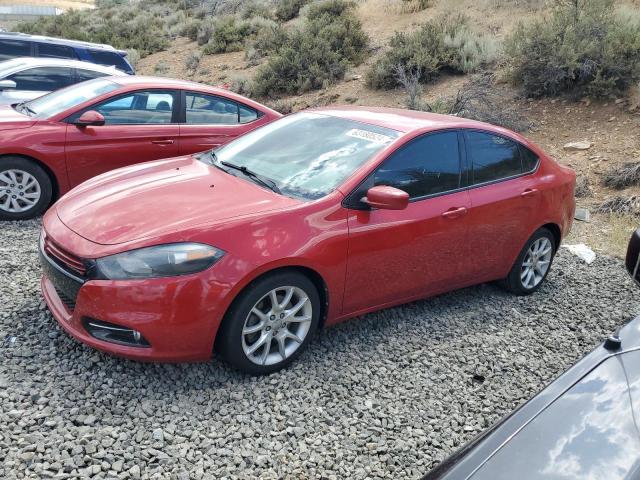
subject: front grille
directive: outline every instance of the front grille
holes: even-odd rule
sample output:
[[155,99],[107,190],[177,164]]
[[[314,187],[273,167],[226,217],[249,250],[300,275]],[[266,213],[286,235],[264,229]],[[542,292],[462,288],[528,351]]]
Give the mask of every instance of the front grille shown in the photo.
[[67,308],[69,311],[73,312],[75,308],[76,304],[76,300],[68,296],[61,290],[57,287],[54,286],[56,292],[58,296],[62,302]]
[[48,236],[44,238],[44,251],[47,255],[50,258],[67,271],[82,278],[87,274],[87,269],[82,259],[70,253],[55,243]]

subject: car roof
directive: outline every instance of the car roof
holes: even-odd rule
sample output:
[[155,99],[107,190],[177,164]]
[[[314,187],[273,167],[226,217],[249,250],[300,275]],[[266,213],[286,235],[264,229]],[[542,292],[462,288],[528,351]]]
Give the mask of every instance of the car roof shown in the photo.
[[38,35],[34,35],[17,32],[0,32],[0,39],[16,39],[30,41],[52,43],[70,46],[92,49],[103,50],[117,52],[121,54],[126,54],[126,51],[115,49],[112,45],[94,43],[82,41],[65,39]]
[[216,93],[227,96],[235,96],[235,94],[229,90],[219,87],[215,87],[200,83],[190,81],[164,77],[160,77],[131,75],[127,75],[111,79],[115,82],[123,86],[139,86],[152,88],[156,87],[165,88],[174,88],[189,89],[189,88]]
[[494,131],[505,131],[507,130],[486,123],[453,116],[396,108],[351,106],[333,106],[329,107],[316,108],[308,110],[328,115],[361,122],[406,133],[428,129],[465,128],[479,128]]
[[0,71],[7,69],[18,70],[22,68],[57,66],[62,67],[85,69],[115,75],[127,75],[113,66],[106,66],[84,61],[54,58],[34,57],[19,57],[13,59],[0,62]]

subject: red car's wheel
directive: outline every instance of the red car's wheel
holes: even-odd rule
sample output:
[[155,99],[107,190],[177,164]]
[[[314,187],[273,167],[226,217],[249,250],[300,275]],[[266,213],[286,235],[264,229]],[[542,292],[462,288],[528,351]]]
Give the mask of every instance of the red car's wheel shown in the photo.
[[518,295],[527,295],[532,293],[540,287],[550,270],[557,248],[554,235],[546,228],[540,228],[531,237],[527,242],[520,253],[509,274],[501,283],[504,288]]
[[52,196],[52,186],[50,178],[44,170],[33,161],[19,157],[5,157],[0,159],[0,220],[20,220],[32,218],[43,213],[50,203]]
[[226,316],[217,338],[217,348],[225,360],[238,369],[251,374],[268,374],[283,368],[292,362],[305,348],[317,328],[320,316],[320,300],[316,287],[307,277],[300,273],[289,271],[266,276],[249,285],[234,302]]

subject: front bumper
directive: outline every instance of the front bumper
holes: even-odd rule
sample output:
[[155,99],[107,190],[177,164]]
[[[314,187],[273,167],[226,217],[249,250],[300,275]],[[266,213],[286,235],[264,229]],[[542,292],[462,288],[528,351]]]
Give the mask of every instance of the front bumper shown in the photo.
[[[63,270],[52,268],[52,262],[41,250],[41,260],[43,267],[41,287],[44,298],[53,316],[64,330],[74,338],[101,351],[136,360],[169,362],[206,360],[211,357],[216,333],[227,306],[230,292],[229,282],[221,282],[211,278],[211,269],[192,275],[167,278],[122,281],[102,280],[87,280],[68,278]],[[145,347],[122,345],[98,339],[90,335],[85,326],[85,322],[92,319],[139,331],[150,345]]]

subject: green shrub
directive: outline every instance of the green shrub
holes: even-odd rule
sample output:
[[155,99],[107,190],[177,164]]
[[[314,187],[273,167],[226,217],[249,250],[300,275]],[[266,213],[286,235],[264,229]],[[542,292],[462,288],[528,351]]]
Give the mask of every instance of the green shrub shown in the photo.
[[251,2],[247,3],[240,13],[240,17],[243,19],[248,20],[256,17],[260,17],[268,19],[274,19],[274,13],[272,8],[265,2],[256,0]]
[[40,17],[37,21],[18,24],[16,29],[25,33],[36,34],[109,44],[122,49],[135,49],[143,56],[166,49],[168,45],[169,36],[165,21],[172,8],[163,4],[156,5],[148,1],[135,6],[129,5],[116,5],[108,2],[109,6],[101,9],[76,11],[71,10],[61,15],[48,17]]
[[409,34],[397,32],[390,41],[390,49],[372,67],[367,75],[367,84],[374,88],[394,88],[400,85],[396,74],[398,66],[414,73],[419,72],[419,82],[424,83],[431,82],[443,72],[458,73],[468,73],[473,72],[494,61],[497,55],[497,46],[487,35],[478,34],[470,28],[468,18],[463,15],[447,15],[427,22],[419,29]]
[[576,96],[589,95],[598,97],[618,94],[626,90],[640,75],[640,23],[637,15],[625,15],[615,12],[613,0],[574,0],[560,4],[555,8],[550,17],[519,25],[506,42],[506,51],[510,75],[514,83],[523,87],[526,95],[534,97],[559,95],[567,92]]
[[265,64],[257,71],[252,88],[254,95],[267,96],[280,93],[300,93],[311,90],[322,88],[343,77],[348,67],[361,62],[368,43],[368,39],[353,12],[354,4],[342,0],[329,0],[309,6],[304,26],[293,30],[283,37],[277,37],[273,53]]
[[300,9],[310,1],[308,0],[279,0],[276,7],[275,14],[276,18],[281,21],[285,22],[291,20],[299,15]]
[[214,19],[211,35],[203,50],[204,54],[212,54],[236,51],[242,50],[247,37],[253,33],[251,22],[240,20],[233,16],[225,16]]

